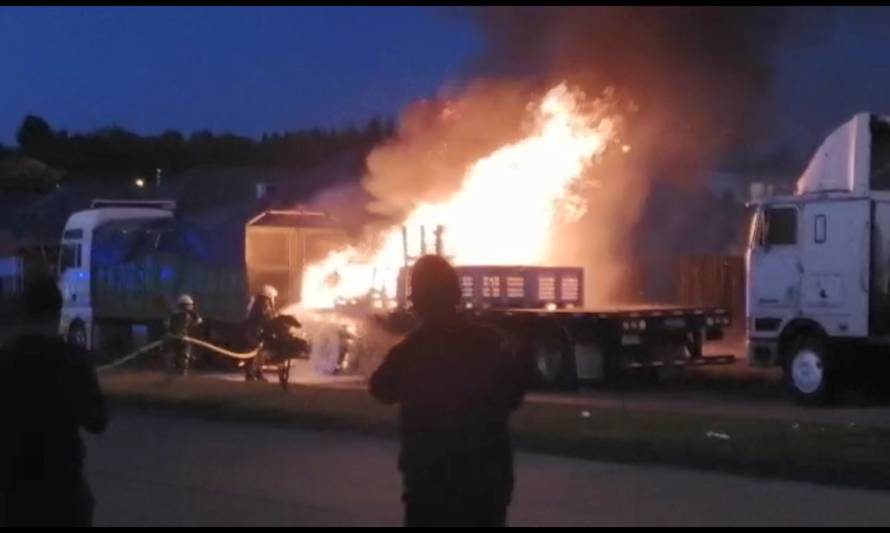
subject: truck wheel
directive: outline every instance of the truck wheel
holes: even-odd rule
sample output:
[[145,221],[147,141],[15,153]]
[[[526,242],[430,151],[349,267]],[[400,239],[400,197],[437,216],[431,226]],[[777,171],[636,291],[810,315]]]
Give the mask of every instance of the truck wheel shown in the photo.
[[67,341],[73,345],[83,349],[87,349],[87,339],[86,326],[79,320],[75,320],[69,327],[67,334]]
[[554,329],[548,329],[538,332],[533,341],[533,358],[535,373],[538,382],[542,385],[548,387],[569,387],[575,385],[577,378],[573,363],[569,351],[569,346],[561,332]]
[[791,348],[785,359],[784,377],[788,388],[794,397],[802,403],[809,405],[825,405],[831,401],[835,376],[834,368],[830,361],[829,354],[823,340],[816,337],[803,337],[792,343]]

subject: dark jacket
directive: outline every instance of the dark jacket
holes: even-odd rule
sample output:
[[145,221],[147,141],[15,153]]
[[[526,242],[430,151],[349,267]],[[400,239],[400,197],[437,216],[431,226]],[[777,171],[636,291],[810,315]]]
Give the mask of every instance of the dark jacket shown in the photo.
[[383,403],[400,405],[400,426],[402,442],[399,465],[403,475],[406,501],[430,499],[440,501],[457,498],[489,498],[509,503],[513,486],[513,454],[508,425],[509,413],[519,407],[523,397],[525,380],[521,365],[504,346],[501,337],[490,328],[456,319],[447,325],[420,328],[391,350],[370,381],[370,393]]
[[168,332],[174,335],[188,335],[194,327],[202,323],[202,320],[196,311],[189,309],[187,310],[178,310],[171,314],[168,320]]
[[60,338],[41,335],[28,335],[15,338],[0,350],[0,399],[2,403],[4,430],[0,439],[0,492],[8,492],[24,480],[60,485],[79,482],[82,478],[85,450],[79,431],[81,427],[93,433],[103,432],[108,422],[105,401],[88,353],[82,349],[66,343]]
[[255,346],[262,340],[266,329],[276,315],[273,304],[268,298],[262,297],[256,297],[253,302],[248,312],[248,316],[245,325],[245,331],[248,343]]

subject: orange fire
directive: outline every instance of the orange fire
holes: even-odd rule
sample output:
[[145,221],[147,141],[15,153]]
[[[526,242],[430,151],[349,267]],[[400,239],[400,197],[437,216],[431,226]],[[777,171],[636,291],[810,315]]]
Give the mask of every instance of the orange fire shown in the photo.
[[[325,259],[307,268],[303,278],[301,305],[306,308],[331,308],[338,298],[357,298],[374,288],[394,296],[398,270],[404,263],[401,225],[407,227],[410,236],[418,236],[421,227],[426,228],[428,245],[433,242],[432,231],[439,225],[445,227],[444,253],[457,264],[498,265],[547,265],[554,240],[554,226],[560,220],[578,220],[586,210],[585,200],[576,190],[586,172],[614,136],[616,122],[605,101],[586,102],[582,93],[570,89],[563,83],[554,87],[531,109],[527,135],[517,142],[502,147],[471,165],[464,174],[460,190],[445,201],[418,205],[402,224],[384,233],[379,249],[368,255],[350,247],[333,252]],[[416,237],[411,250],[419,250]]]

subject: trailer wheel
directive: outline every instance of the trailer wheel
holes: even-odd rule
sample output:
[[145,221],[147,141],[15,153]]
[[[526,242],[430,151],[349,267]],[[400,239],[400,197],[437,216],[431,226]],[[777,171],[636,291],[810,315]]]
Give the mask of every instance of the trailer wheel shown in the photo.
[[784,376],[787,387],[794,397],[803,404],[812,405],[824,405],[830,403],[837,374],[824,341],[821,337],[806,335],[791,343],[790,349],[785,358],[784,365]]
[[69,327],[67,334],[67,341],[71,344],[80,348],[85,349],[87,348],[87,335],[86,328],[83,322],[79,320],[75,320]]
[[547,387],[571,387],[576,383],[577,377],[569,350],[570,348],[564,334],[556,328],[549,328],[538,331],[535,335],[533,341],[533,357],[535,374],[539,383]]

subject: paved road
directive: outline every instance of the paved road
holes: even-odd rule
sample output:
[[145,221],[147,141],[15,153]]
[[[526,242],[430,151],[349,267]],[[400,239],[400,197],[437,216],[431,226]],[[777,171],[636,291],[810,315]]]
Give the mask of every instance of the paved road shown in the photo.
[[[88,469],[98,498],[97,525],[196,526],[301,525],[396,525],[400,522],[399,481],[395,470],[396,442],[387,439],[349,434],[286,429],[123,412],[114,419],[107,435],[89,439]],[[520,453],[517,460],[517,493],[510,514],[510,524],[534,526],[553,525],[606,526],[658,525],[715,526],[740,525],[890,525],[890,493],[742,478],[663,468],[624,466]]]

